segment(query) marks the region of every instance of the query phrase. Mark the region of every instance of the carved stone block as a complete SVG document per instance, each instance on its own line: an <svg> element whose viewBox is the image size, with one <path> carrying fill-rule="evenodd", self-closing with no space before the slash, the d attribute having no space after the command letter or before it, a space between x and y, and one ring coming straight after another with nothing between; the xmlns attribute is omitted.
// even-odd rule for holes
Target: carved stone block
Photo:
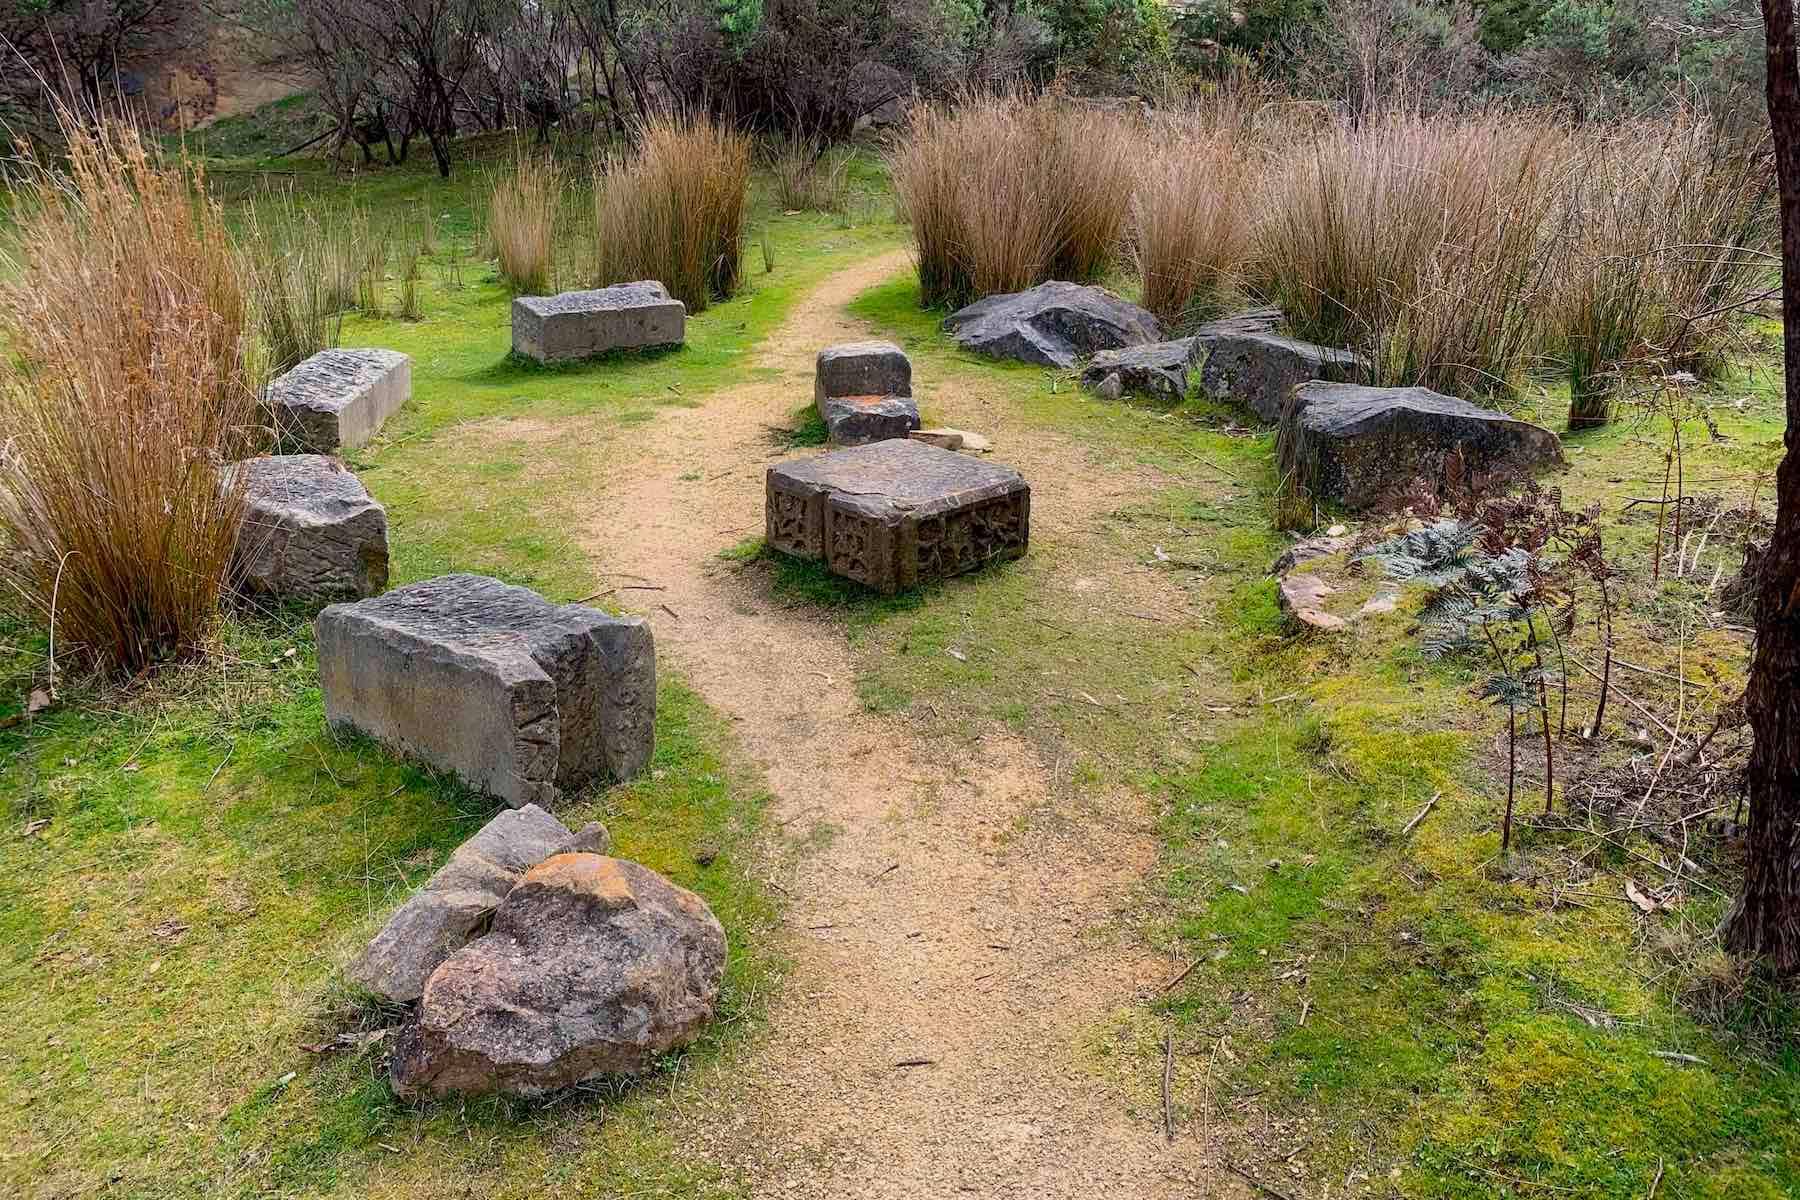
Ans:
<svg viewBox="0 0 1800 1200"><path fill-rule="evenodd" d="M1029 540L1030 487L1016 471L912 440L889 440L771 466L767 472L766 539L772 547L795 556L822 560L831 572L889 593L974 570L996 560L1023 556Z"/></svg>

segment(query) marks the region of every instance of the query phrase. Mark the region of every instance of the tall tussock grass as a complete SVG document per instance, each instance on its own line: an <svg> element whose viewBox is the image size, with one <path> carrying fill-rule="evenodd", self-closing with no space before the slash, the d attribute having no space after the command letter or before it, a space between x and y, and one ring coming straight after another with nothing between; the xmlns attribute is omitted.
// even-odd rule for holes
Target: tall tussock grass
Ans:
<svg viewBox="0 0 1800 1200"><path fill-rule="evenodd" d="M599 285L650 279L660 280L692 312L701 312L712 300L732 297L741 281L746 196L752 161L752 142L747 136L709 118L660 116L649 119L633 146L612 152L604 159L594 180L595 276Z"/></svg>
<svg viewBox="0 0 1800 1200"><path fill-rule="evenodd" d="M829 141L817 136L794 135L777 140L765 147L763 158L771 182L776 203L784 210L845 213L849 204L848 156L832 153Z"/></svg>
<svg viewBox="0 0 1800 1200"><path fill-rule="evenodd" d="M256 435L258 385L245 354L253 310L218 208L200 197L186 170L155 155L131 126L112 121L90 128L70 119L64 125L66 164L26 160L20 175L0 291L0 333L8 352L0 361L0 581L52 625L57 647L80 645L102 666L129 673L197 650L217 610L241 511L241 497L221 482L220 465L241 453Z"/></svg>
<svg viewBox="0 0 1800 1200"><path fill-rule="evenodd" d="M1024 289L1053 278L1085 282L1099 277L1116 255L1128 217L1139 141L1132 123L1114 111L1072 103L1055 95L969 97L957 105L915 109L909 133L888 156L902 216L913 226L924 303L959 306L984 295Z"/></svg>
<svg viewBox="0 0 1800 1200"><path fill-rule="evenodd" d="M1243 197L1256 189L1261 172L1261 156L1235 126L1184 121L1168 131L1173 136L1148 153L1131 202L1130 245L1142 285L1142 304L1166 323L1176 325L1214 315L1241 299L1245 270L1254 248L1255 214Z"/></svg>
<svg viewBox="0 0 1800 1200"><path fill-rule="evenodd" d="M241 267L263 367L271 374L278 374L322 349L338 345L344 307L354 285L349 265L341 246L342 237L312 211L299 209L290 194L283 194L269 212L252 208L238 240Z"/></svg>
<svg viewBox="0 0 1800 1200"><path fill-rule="evenodd" d="M491 180L487 225L501 276L516 293L541 294L551 291L557 222L563 187L560 171L549 157L520 151L509 167Z"/></svg>
<svg viewBox="0 0 1800 1200"><path fill-rule="evenodd" d="M1541 237L1555 209L1568 162L1569 138L1553 124L1501 117L1443 120L1398 113L1360 125L1334 124L1294 151L1271 179L1256 259L1255 284L1302 336L1322 343L1355 347L1371 357L1378 383L1419 384L1462 395L1502 391L1531 363L1541 341L1541 306L1553 281Z"/></svg>
<svg viewBox="0 0 1800 1200"><path fill-rule="evenodd" d="M1717 369L1743 308L1762 291L1779 233L1769 146L1762 136L1720 135L1702 114L1684 113L1659 122L1636 122L1590 138L1567 190L1559 228L1559 283L1549 316L1552 351L1567 367L1571 397L1568 425L1574 429L1608 421L1621 383L1634 369L1657 365L1707 372Z"/></svg>

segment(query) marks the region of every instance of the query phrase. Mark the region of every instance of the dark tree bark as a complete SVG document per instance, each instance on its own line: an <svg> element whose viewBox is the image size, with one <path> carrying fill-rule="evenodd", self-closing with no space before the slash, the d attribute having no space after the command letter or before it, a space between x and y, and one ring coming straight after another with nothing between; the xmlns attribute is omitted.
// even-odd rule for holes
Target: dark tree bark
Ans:
<svg viewBox="0 0 1800 1200"><path fill-rule="evenodd" d="M1796 52L1794 0L1762 0L1767 66L1767 97L1777 168L1782 226L1782 302L1786 404L1785 454L1776 476L1776 521L1757 593L1757 645L1745 701L1754 740L1747 781L1750 809L1748 858L1743 889L1726 920L1723 937L1729 949L1759 958L1781 974L1800 974L1800 58Z"/></svg>

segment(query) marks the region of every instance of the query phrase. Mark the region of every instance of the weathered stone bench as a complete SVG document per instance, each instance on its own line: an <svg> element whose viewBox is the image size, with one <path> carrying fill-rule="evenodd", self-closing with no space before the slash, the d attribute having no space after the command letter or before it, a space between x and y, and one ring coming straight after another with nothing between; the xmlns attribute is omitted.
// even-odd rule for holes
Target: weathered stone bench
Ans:
<svg viewBox="0 0 1800 1200"><path fill-rule="evenodd" d="M320 455L283 455L253 458L232 465L231 477L242 489L244 511L233 556L232 577L241 591L281 598L311 599L374 596L385 588L390 570L385 509L374 501L356 476L336 460Z"/></svg>
<svg viewBox="0 0 1800 1200"><path fill-rule="evenodd" d="M281 449L324 453L361 446L411 397L411 359L406 354L384 349L332 349L320 351L283 374L267 387L266 401Z"/></svg>
<svg viewBox="0 0 1800 1200"><path fill-rule="evenodd" d="M903 438L921 425L918 409L911 393L911 365L899 346L887 341L868 341L834 345L818 353L815 374L815 402L832 444L855 445L892 438Z"/></svg>
<svg viewBox="0 0 1800 1200"><path fill-rule="evenodd" d="M650 627L640 618L616 618L580 605L555 605L530 590L479 575L453 574L402 587L377 598L326 607L317 620L320 673L328 723L355 728L516 807L531 803L552 808L562 796L597 778L627 779L644 769L654 744L655 658Z"/></svg>
<svg viewBox="0 0 1800 1200"><path fill-rule="evenodd" d="M640 281L591 290L566 292L553 296L524 296L515 298L512 307L513 352L544 363L586 359L614 350L680 345L685 337L685 304L672 298L660 281Z"/></svg>
<svg viewBox="0 0 1800 1200"><path fill-rule="evenodd" d="M979 568L992 561L1023 556L1028 545L1030 488L1017 471L909 439L883 441L770 466L766 478L766 539L772 547L795 556L822 560L829 571L888 593Z"/></svg>

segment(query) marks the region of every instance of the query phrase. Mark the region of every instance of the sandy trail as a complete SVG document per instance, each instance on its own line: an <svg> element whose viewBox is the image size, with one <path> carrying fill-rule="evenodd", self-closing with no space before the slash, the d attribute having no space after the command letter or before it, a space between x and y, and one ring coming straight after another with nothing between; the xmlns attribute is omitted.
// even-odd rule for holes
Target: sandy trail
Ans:
<svg viewBox="0 0 1800 1200"><path fill-rule="evenodd" d="M774 819L791 834L822 826L832 834L780 869L795 967L755 1048L733 1068L744 1073L737 1106L710 1112L693 1138L752 1194L818 1197L1142 1197L1207 1194L1190 1142L1168 1148L1155 1122L1131 1118L1083 1059L1082 1035L1167 977L1168 964L1137 946L1116 919L1155 862L1147 808L1136 796L1076 797L1060 790L1032 747L1002 731L978 731L968 743L924 740L905 717L870 715L856 697L854 663L842 628L816 611L784 609L755 575L720 561L718 552L761 530L768 425L784 425L811 394L812 357L821 346L870 333L843 310L850 298L904 269L905 254L868 259L823 281L758 353L758 378L707 399L698 410L667 409L633 433L637 460L587 503L577 534L605 570L642 576L667 590L637 594L665 660L729 719L775 795ZM1129 468L1096 471L1082 447L1042 435L1007 436L1002 405L941 387L930 404L946 420L1000 436L996 459L1019 466L1033 482L1034 549L1078 536L1085 520L1145 485Z"/></svg>

